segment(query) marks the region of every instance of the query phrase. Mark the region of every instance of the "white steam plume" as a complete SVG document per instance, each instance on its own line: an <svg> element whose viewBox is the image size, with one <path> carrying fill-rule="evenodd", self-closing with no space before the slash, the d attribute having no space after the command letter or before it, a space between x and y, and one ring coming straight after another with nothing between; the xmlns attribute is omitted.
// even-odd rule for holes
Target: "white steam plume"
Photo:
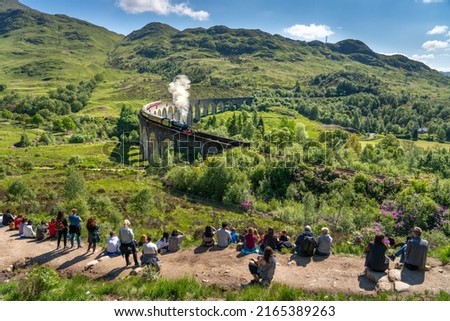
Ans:
<svg viewBox="0 0 450 321"><path fill-rule="evenodd" d="M187 122L187 118L189 109L189 95L190 81L186 75L177 75L174 79L169 85L169 91L172 95L173 99L173 102L177 108L181 117L180 121Z"/></svg>

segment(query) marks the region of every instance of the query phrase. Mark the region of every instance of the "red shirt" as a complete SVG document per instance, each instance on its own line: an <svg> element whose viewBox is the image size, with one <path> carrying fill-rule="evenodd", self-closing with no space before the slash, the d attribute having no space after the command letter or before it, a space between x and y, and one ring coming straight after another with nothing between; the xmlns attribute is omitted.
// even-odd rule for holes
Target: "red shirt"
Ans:
<svg viewBox="0 0 450 321"><path fill-rule="evenodd" d="M51 221L51 223L50 221L48 225L49 231L50 238L51 237L55 237L56 235L56 229L55 227L56 223Z"/></svg>
<svg viewBox="0 0 450 321"><path fill-rule="evenodd" d="M247 249L253 249L255 246L257 242L257 239L256 235L248 233L244 237L245 241L245 245Z"/></svg>
<svg viewBox="0 0 450 321"><path fill-rule="evenodd" d="M14 221L15 229L19 229L20 224L23 219L23 218L16 217Z"/></svg>

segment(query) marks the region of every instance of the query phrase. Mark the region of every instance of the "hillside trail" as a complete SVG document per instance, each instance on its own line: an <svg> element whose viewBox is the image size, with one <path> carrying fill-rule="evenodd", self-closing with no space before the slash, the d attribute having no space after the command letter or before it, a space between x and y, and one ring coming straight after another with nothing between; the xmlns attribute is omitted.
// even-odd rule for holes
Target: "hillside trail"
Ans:
<svg viewBox="0 0 450 321"><path fill-rule="evenodd" d="M128 275L135 269L131 265L126 268L124 260L121 256L103 259L100 247L97 253L86 253L87 244L83 244L83 248L65 249L56 250L56 240L47 240L39 243L32 239L22 239L18 237L18 232L9 230L3 226L0 230L0 247L2 251L0 255L0 282L4 282L9 279L21 277L21 273L10 272L10 266L19 261L31 260L31 263L51 266L64 275L69 276L82 274L92 279L114 280ZM334 255L324 259L319 257L305 258L290 254L278 254L274 281L294 287L316 292L322 290L327 293L338 293L372 295L376 295L375 284L363 275L364 267L364 259L360 257L353 257ZM256 257L256 254L243 256L232 247L224 249L214 247L208 249L200 246L196 248L188 248L175 253L165 254L160 256L162 264L161 273L165 278L174 279L184 276L194 277L197 281L206 285L216 285L222 288L231 289L239 289L242 284L247 284L252 278L248 270L248 262L251 257ZM443 265L437 260L429 258L428 263L431 267L428 272L408 271L405 275L402 271L402 281L411 285L405 293L417 292L422 293L426 291L435 292L442 290L450 292L450 264ZM94 260L100 261L95 265L86 270L86 265ZM390 269L394 269L394 263L390 262Z"/></svg>

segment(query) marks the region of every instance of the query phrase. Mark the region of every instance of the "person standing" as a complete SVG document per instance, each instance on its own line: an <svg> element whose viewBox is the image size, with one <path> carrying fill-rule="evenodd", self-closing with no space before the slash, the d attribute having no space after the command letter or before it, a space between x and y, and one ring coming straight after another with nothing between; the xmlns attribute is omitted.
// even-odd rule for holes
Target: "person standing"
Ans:
<svg viewBox="0 0 450 321"><path fill-rule="evenodd" d="M81 224L82 220L78 214L78 212L76 208L72 209L70 214L69 217L69 232L70 236L71 248L73 248L74 244L74 238L76 235L76 239L78 247L78 248L82 248L81 241Z"/></svg>
<svg viewBox="0 0 450 321"><path fill-rule="evenodd" d="M96 246L100 239L99 228L94 217L92 217L88 219L86 226L86 228L88 232L88 247L87 251L88 253L92 247L92 253L95 253L96 249Z"/></svg>
<svg viewBox="0 0 450 321"><path fill-rule="evenodd" d="M405 261L404 266L410 270L422 270L422 271L426 270L426 264L428 248L428 241L421 239L422 230L418 227L414 227L411 233L412 239L407 243L405 251Z"/></svg>
<svg viewBox="0 0 450 321"><path fill-rule="evenodd" d="M129 259L131 253L134 260L135 266L139 266L138 260L137 256L136 243L133 231L130 227L130 221L125 218L123 227L119 230L119 234L120 248L122 254L125 258L127 267L130 263Z"/></svg>
<svg viewBox="0 0 450 321"><path fill-rule="evenodd" d="M57 233L57 249L61 248L60 247L60 242L62 237L63 237L64 247L65 250L67 243L68 223L66 218L64 212L60 211L57 214L57 216L55 224L55 229Z"/></svg>

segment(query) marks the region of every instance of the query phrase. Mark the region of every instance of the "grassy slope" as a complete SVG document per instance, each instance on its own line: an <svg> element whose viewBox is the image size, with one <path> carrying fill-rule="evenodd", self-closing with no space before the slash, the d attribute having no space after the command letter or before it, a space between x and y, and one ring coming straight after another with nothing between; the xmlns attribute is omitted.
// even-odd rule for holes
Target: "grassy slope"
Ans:
<svg viewBox="0 0 450 321"><path fill-rule="evenodd" d="M8 88L38 94L47 92L48 88L59 86L68 83L74 83L92 78L95 74L104 72L105 68L103 66L108 54L122 37L122 36L87 22L61 15L51 15L42 13L22 6L19 10L4 10L12 5L2 3L3 9L0 5L0 17L2 21L0 25L0 82L7 84Z"/></svg>

